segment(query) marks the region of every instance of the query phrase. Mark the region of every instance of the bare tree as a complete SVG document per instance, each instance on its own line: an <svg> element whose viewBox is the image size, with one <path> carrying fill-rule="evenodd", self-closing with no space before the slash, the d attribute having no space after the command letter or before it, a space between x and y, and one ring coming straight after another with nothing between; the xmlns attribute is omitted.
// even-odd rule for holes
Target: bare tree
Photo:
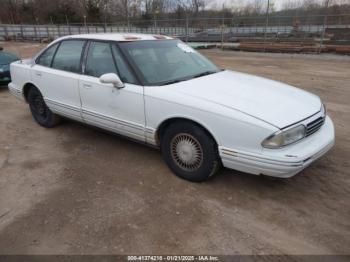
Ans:
<svg viewBox="0 0 350 262"><path fill-rule="evenodd" d="M84 13L84 14L90 22L94 22L99 21L101 14L101 13L103 6L103 0L77 0L80 2L80 6Z"/></svg>
<svg viewBox="0 0 350 262"><path fill-rule="evenodd" d="M200 17L215 16L223 16L228 17L233 15L244 16L260 16L265 14L267 0L226 0L224 10L218 1L212 0L0 0L0 21L3 23L46 23L51 21L55 23L60 23L70 21L82 22L85 15L89 22L99 22L106 21L107 17L125 21L129 23L130 19L137 17L141 17L145 19L152 20L159 17L164 18L183 18L186 16ZM321 14L325 13L338 15L350 12L350 0L330 0L328 9L324 6L324 0L285 0L281 10L278 11L279 14L288 15L294 15L297 13L304 16ZM276 3L281 0L269 0ZM270 7L271 12L275 11Z"/></svg>
<svg viewBox="0 0 350 262"><path fill-rule="evenodd" d="M9 13L10 21L13 23L18 23L17 11L18 9L18 1L16 0L7 0L4 4L6 9L7 6L8 15Z"/></svg>

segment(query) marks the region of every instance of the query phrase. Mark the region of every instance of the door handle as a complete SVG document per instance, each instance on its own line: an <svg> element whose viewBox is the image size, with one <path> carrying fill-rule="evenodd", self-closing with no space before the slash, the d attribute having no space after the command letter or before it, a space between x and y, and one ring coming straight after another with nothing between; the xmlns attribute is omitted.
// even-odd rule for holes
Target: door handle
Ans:
<svg viewBox="0 0 350 262"><path fill-rule="evenodd" d="M92 85L88 84L83 84L83 87L87 89L93 88L92 87Z"/></svg>
<svg viewBox="0 0 350 262"><path fill-rule="evenodd" d="M36 76L42 76L42 73L37 71L35 73Z"/></svg>

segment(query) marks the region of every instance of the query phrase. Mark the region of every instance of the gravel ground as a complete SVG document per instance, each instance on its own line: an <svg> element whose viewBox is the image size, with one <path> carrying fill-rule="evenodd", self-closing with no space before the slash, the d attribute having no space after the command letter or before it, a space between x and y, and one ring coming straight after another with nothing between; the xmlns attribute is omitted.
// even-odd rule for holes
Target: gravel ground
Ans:
<svg viewBox="0 0 350 262"><path fill-rule="evenodd" d="M281 180L251 175L224 169L213 179L204 183L191 183L175 177L164 164L158 151L111 134L73 122L67 121L52 130L39 127L32 119L27 106L10 95L5 87L0 90L0 253L5 254L213 254L350 254L350 140L349 136L350 112L350 57L272 54L262 54L212 50L201 51L221 67L259 75L291 84L319 95L325 103L336 128L336 145L327 155L293 178ZM19 52L24 57L34 54L43 45L26 43L4 43L5 49Z"/></svg>

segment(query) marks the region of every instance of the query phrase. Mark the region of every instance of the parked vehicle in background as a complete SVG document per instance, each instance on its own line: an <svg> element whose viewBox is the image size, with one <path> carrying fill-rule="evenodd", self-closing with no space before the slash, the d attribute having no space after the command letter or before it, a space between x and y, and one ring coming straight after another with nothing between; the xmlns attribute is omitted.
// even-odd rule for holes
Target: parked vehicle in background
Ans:
<svg viewBox="0 0 350 262"><path fill-rule="evenodd" d="M7 52L3 51L3 48L0 48L0 86L7 85L10 81L11 83L10 68L10 64L15 61L19 60L18 56L14 54Z"/></svg>
<svg viewBox="0 0 350 262"><path fill-rule="evenodd" d="M11 64L12 81L9 85L10 93L27 102L35 120L44 127L52 127L59 123L61 115L66 117L112 131L160 148L163 158L173 172L180 177L193 181L203 181L215 174L221 165L233 169L257 175L261 174L279 177L291 177L302 170L329 150L334 145L334 130L332 121L326 114L326 110L319 97L291 86L256 76L220 69L203 56L179 40L164 36L135 34L96 34L68 36L58 39L32 59Z"/></svg>

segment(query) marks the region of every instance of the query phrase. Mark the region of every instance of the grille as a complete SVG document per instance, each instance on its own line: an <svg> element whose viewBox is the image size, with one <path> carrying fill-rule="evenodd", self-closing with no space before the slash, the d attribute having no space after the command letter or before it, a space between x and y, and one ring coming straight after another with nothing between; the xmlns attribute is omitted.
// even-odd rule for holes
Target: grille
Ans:
<svg viewBox="0 0 350 262"><path fill-rule="evenodd" d="M309 136L318 131L324 123L325 119L325 117L320 117L315 120L311 122L306 125L306 136Z"/></svg>

